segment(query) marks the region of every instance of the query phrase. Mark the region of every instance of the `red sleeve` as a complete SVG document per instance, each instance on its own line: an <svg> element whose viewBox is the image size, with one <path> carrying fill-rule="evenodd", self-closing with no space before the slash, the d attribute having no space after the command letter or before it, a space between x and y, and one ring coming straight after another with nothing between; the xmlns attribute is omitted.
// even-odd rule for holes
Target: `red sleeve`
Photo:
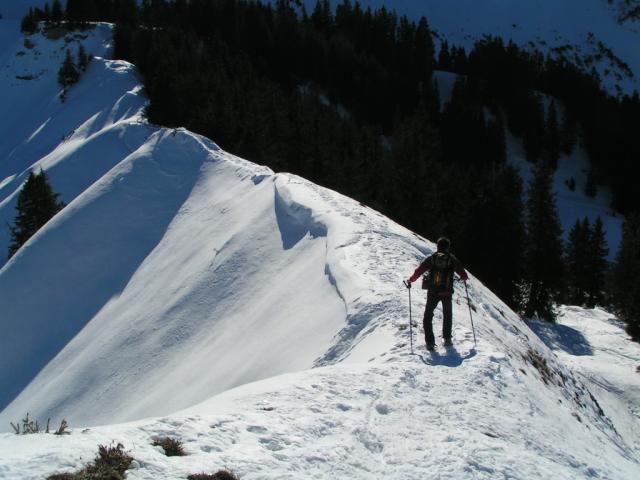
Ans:
<svg viewBox="0 0 640 480"><path fill-rule="evenodd" d="M460 276L461 280L466 281L469 279L468 275L463 267L461 267L455 271Z"/></svg>
<svg viewBox="0 0 640 480"><path fill-rule="evenodd" d="M429 261L430 257L429 257L423 261L414 272L408 281L411 283L415 282L420 276L430 268L430 263Z"/></svg>

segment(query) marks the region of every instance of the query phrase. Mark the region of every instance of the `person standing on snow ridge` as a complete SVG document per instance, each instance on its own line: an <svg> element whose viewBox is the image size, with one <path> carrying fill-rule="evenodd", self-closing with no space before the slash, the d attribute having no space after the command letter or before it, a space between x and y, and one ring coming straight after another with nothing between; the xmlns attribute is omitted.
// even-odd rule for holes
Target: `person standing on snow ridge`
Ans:
<svg viewBox="0 0 640 480"><path fill-rule="evenodd" d="M411 288L411 284L419 278L423 273L428 272L423 281L423 289L427 289L427 299L423 322L427 349L432 351L435 347L435 342L432 324L433 314L438 303L442 301L443 319L443 337L445 346L451 346L452 322L452 311L453 277L454 271L458 274L462 281L468 281L468 276L461 263L450 251L450 240L442 236L437 242L437 252L426 258L418 267L413 274L405 283L406 288Z"/></svg>

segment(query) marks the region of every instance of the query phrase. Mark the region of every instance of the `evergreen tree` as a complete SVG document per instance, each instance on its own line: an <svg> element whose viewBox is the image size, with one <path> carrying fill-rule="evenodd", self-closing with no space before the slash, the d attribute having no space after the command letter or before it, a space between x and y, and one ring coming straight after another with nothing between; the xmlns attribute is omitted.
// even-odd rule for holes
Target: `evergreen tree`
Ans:
<svg viewBox="0 0 640 480"><path fill-rule="evenodd" d="M544 123L553 123L551 108L546 116L537 91L563 102L562 149L574 148L578 124L587 151L600 176L598 180L620 178L613 191L616 205L638 204L629 187L632 177L622 166L640 155L631 126L640 115L640 100L636 95L620 101L603 95L592 79L565 63L546 60L538 53L526 51L497 39L481 39L467 56L464 49L442 43L439 67L463 74L455 86L450 104L440 113L437 89L432 88L433 45L426 20L414 23L387 10L362 9L355 0L343 0L333 14L325 0L320 0L312 15L298 15L289 0L261 3L242 0L144 0L137 3L133 0L67 0L67 11L84 19L118 21L114 35L114 54L138 65L150 102L147 114L150 121L169 126L182 125L213 138L227 148L277 169L288 170L334 188L382 211L421 234L431 236L449 232L456 244L464 247L464 260L508 301L509 282L517 278L520 268L498 273L499 254L483 260L483 252L459 237L496 230L497 218L507 218L510 225L504 232L515 231L515 209L501 211L513 197L503 179L504 137L502 120L518 138L523 136L529 160L547 159L549 136ZM431 153L428 178L421 177L423 153L416 151L421 127L430 134L422 140ZM564 130L570 118L573 133L565 144ZM482 245L496 244L487 232ZM501 233L500 238L508 240L510 233ZM85 13L91 4L95 13ZM606 164L607 147L611 165Z"/></svg>
<svg viewBox="0 0 640 480"><path fill-rule="evenodd" d="M76 66L73 61L70 50L67 49L65 59L61 67L58 72L58 82L63 89L65 89L74 84L78 82L80 74Z"/></svg>
<svg viewBox="0 0 640 480"><path fill-rule="evenodd" d="M51 10L48 2L46 2L42 14L42 20L49 22L51 21Z"/></svg>
<svg viewBox="0 0 640 480"><path fill-rule="evenodd" d="M503 165L495 172L487 173L476 179L479 192L475 194L470 191L465 191L465 196L473 197L469 203L469 213L465 222L463 238L456 240L456 250L464 258L467 265L487 286L511 307L517 308L516 280L522 276L523 247L524 237L522 190L522 183L518 172L511 166Z"/></svg>
<svg viewBox="0 0 640 480"><path fill-rule="evenodd" d="M588 272L586 288L586 306L592 308L605 302L605 285L607 273L609 266L607 259L609 252L605 236L605 232L601 218L599 216L594 224L590 233L587 263L588 268Z"/></svg>
<svg viewBox="0 0 640 480"><path fill-rule="evenodd" d="M451 50L451 68L454 72L464 74L467 70L468 64L468 60L466 52L463 47L453 47Z"/></svg>
<svg viewBox="0 0 640 480"><path fill-rule="evenodd" d="M451 54L449 50L449 45L447 41L444 41L441 46L438 58L438 69L446 71L450 71L452 68L452 63Z"/></svg>
<svg viewBox="0 0 640 480"><path fill-rule="evenodd" d="M55 215L59 211L64 207L64 204L58 200L59 194L53 192L43 169L39 174L30 173L18 197L16 208L17 214L13 226L10 227L12 242L9 248L9 258L11 258L29 238L33 235Z"/></svg>
<svg viewBox="0 0 640 480"><path fill-rule="evenodd" d="M407 45L407 48L412 49L415 57L408 69L410 73L413 67L415 68L416 80L424 82L429 82L433 71L435 67L435 47L433 41L432 33L425 17L421 17L416 27L411 23L410 30L415 29L414 41L414 45Z"/></svg>
<svg viewBox="0 0 640 480"><path fill-rule="evenodd" d="M63 19L63 10L61 5L60 0L53 0L51 11L51 21L55 23L60 23Z"/></svg>
<svg viewBox="0 0 640 480"><path fill-rule="evenodd" d="M528 161L533 163L537 161L543 151L545 135L545 124L544 109L541 101L538 95L529 92L527 95L527 112L525 122L525 128L523 136L523 145L526 155Z"/></svg>
<svg viewBox="0 0 640 480"><path fill-rule="evenodd" d="M79 44L77 55L78 61L78 67L81 71L85 71L89 63L89 56L88 56L84 47L83 44Z"/></svg>
<svg viewBox="0 0 640 480"><path fill-rule="evenodd" d="M585 217L582 221L578 220L570 231L569 234L566 256L568 301L572 304L577 305L585 305L588 298L588 280L590 276L589 265L589 261L592 233L588 218Z"/></svg>
<svg viewBox="0 0 640 480"><path fill-rule="evenodd" d="M333 17L331 7L329 0L317 0L316 4L310 18L313 23L315 27L322 31L328 31L332 27L333 23Z"/></svg>
<svg viewBox="0 0 640 480"><path fill-rule="evenodd" d="M562 293L563 281L563 252L562 231L554 195L552 191L552 174L550 170L542 161L535 166L535 173L528 190L528 198L526 204L526 236L524 252L524 279L523 288L524 314L529 317L537 316L549 321L555 321L556 314L554 304Z"/></svg>
<svg viewBox="0 0 640 480"><path fill-rule="evenodd" d="M622 239L613 269L612 282L612 300L619 316L627 325L627 331L636 341L640 341L640 276L637 272L640 272L640 215L628 216L623 226Z"/></svg>
<svg viewBox="0 0 640 480"><path fill-rule="evenodd" d="M492 175L495 175L496 171L505 164L507 155L506 150L506 142L505 129L503 121L502 112L498 110L494 118L488 121L486 132L486 145L488 165L491 166Z"/></svg>
<svg viewBox="0 0 640 480"><path fill-rule="evenodd" d="M576 121L571 113L566 109L564 115L560 135L560 144L561 152L566 155L570 155L575 149L577 141L577 131L578 129Z"/></svg>
<svg viewBox="0 0 640 480"><path fill-rule="evenodd" d="M546 122L545 137L545 158L554 172L557 167L560 154L560 134L556 108L554 100L550 104Z"/></svg>
<svg viewBox="0 0 640 480"><path fill-rule="evenodd" d="M38 25L38 21L34 12L33 8L30 8L28 14L22 19L21 24L21 32L27 35L30 35L36 32Z"/></svg>

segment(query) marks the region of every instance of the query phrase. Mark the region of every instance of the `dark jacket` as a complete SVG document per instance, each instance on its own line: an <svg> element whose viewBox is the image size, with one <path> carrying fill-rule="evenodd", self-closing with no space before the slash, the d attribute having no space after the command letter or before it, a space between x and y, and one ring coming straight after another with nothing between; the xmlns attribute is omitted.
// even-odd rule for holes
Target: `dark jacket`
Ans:
<svg viewBox="0 0 640 480"><path fill-rule="evenodd" d="M435 254L432 254L421 263L408 280L411 283L415 282L420 276L431 269L433 265L433 258ZM452 254L445 252L436 252L439 253L445 253L449 255L453 269L463 281L467 281L469 278L460 261ZM453 285L449 291L440 293L441 296L449 296L453 294Z"/></svg>

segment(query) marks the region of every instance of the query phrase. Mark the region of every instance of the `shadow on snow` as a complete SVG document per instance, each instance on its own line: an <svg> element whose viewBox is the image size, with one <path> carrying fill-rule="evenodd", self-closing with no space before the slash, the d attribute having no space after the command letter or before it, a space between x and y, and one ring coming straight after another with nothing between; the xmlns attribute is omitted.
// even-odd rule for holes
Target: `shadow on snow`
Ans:
<svg viewBox="0 0 640 480"><path fill-rule="evenodd" d="M536 335L550 348L554 350L562 350L572 355L579 356L588 356L593 355L594 351L588 341L580 331L565 325L553 323L534 321L528 321L527 324Z"/></svg>
<svg viewBox="0 0 640 480"><path fill-rule="evenodd" d="M449 367L457 367L461 365L463 361L474 357L477 353L475 347L464 353L460 353L455 347L447 347L444 354L438 351L431 352L425 355L421 354L417 354L420 359L424 364L432 366L439 365Z"/></svg>

